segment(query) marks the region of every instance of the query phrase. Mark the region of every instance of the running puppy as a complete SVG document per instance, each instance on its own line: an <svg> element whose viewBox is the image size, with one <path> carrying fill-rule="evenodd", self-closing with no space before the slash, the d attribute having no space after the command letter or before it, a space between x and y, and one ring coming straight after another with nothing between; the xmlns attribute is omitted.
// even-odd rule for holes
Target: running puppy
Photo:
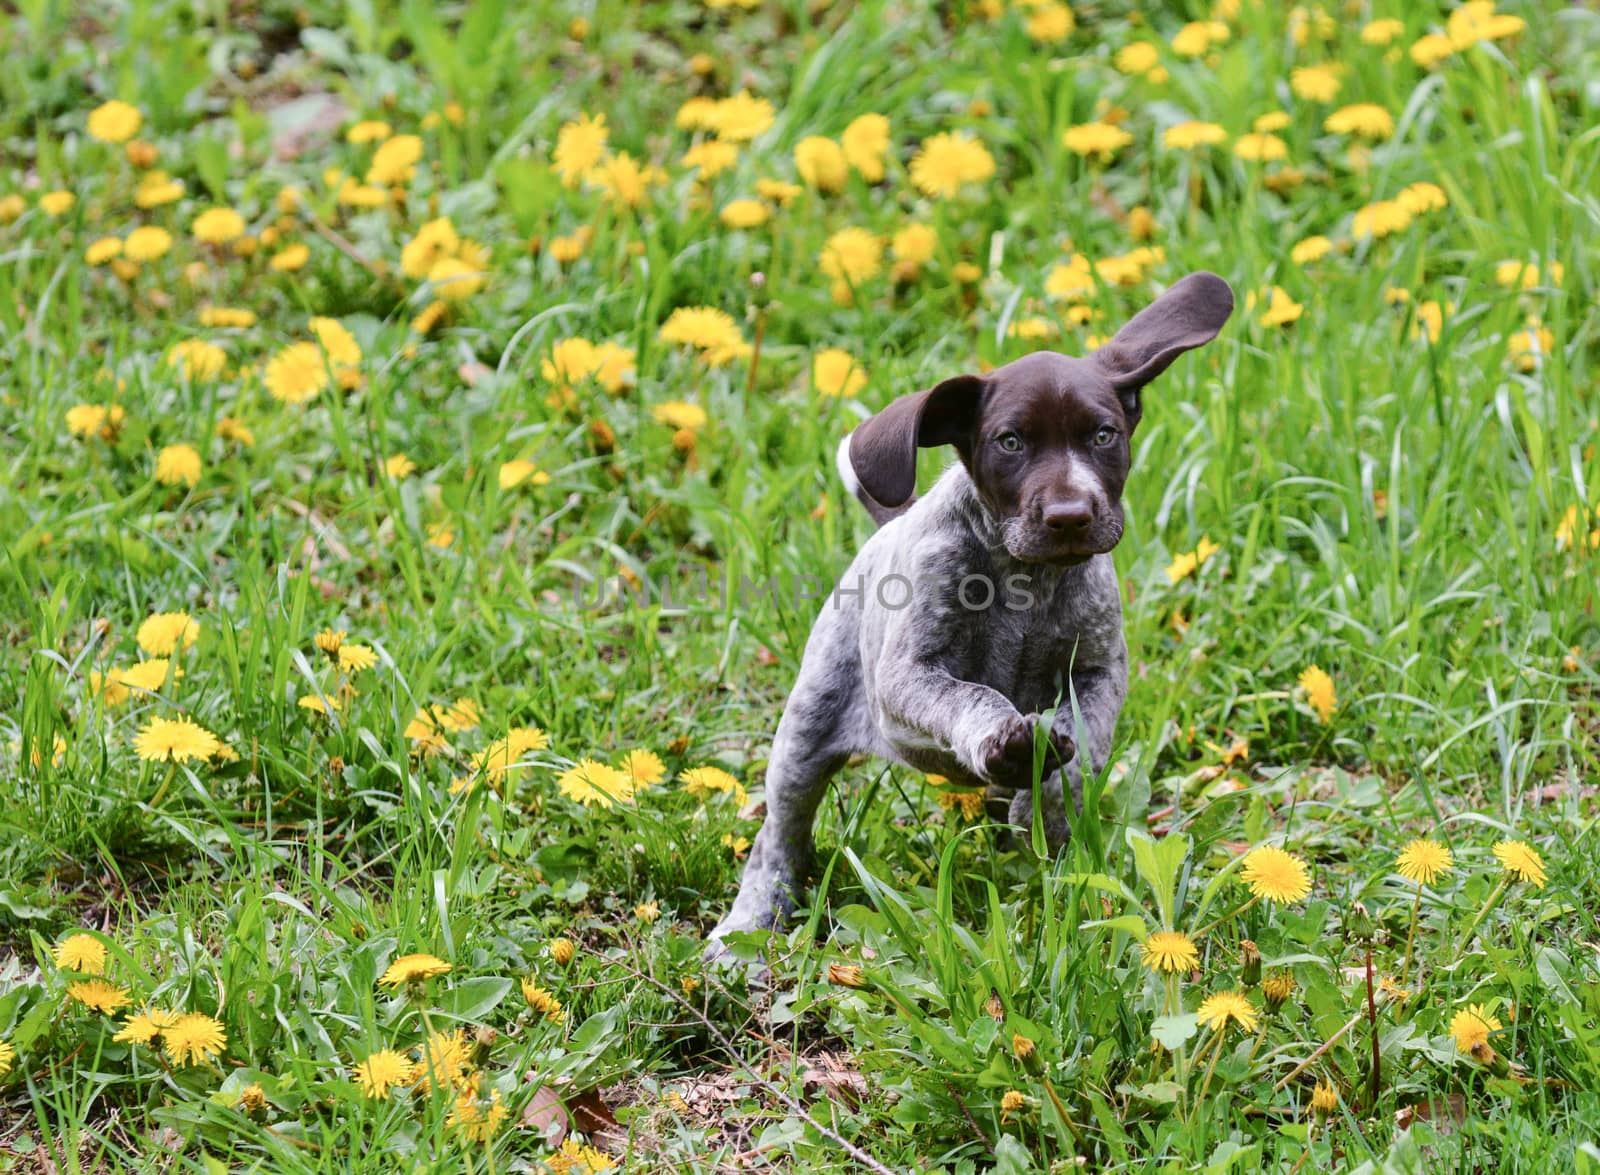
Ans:
<svg viewBox="0 0 1600 1175"><path fill-rule="evenodd" d="M1118 579L1109 554L1124 531L1120 499L1130 463L1130 438L1142 415L1141 389L1183 353L1213 339L1233 311L1233 292L1223 279L1203 271L1180 280L1088 359L1036 352L982 376L959 376L896 400L845 438L839 450L840 475L881 526L857 556L810 632L801 669L774 738L766 776L767 817L753 845L734 907L712 933L707 958L721 957L727 933L781 926L793 912L811 864L813 818L830 779L854 752L870 753L1009 798L1009 820L1022 827L1031 823L1034 730L1040 712L1055 706L1041 804L1048 841L1059 848L1070 834L1062 777L1080 804L1084 753L1090 772L1104 767L1128 685ZM914 499L917 449L951 444L960 456L924 498Z"/></svg>

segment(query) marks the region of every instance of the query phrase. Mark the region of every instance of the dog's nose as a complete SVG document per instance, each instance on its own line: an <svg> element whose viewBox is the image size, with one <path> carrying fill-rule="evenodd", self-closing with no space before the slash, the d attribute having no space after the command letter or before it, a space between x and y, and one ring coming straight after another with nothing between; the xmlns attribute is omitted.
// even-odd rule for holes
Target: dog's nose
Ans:
<svg viewBox="0 0 1600 1175"><path fill-rule="evenodd" d="M1045 526L1052 531L1067 533L1085 530L1093 520L1093 511L1088 501L1080 498L1075 498L1050 503L1044 507L1042 518Z"/></svg>

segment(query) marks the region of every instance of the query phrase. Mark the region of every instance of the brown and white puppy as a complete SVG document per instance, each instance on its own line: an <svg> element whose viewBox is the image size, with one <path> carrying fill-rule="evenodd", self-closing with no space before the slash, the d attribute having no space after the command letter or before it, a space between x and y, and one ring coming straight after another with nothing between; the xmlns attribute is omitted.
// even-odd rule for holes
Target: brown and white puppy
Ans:
<svg viewBox="0 0 1600 1175"><path fill-rule="evenodd" d="M1142 414L1141 389L1184 352L1214 339L1234 308L1231 288L1213 273L1195 273L1176 283L1088 359L1039 351L982 376L959 376L897 400L857 428L839 448L840 475L881 525L847 570L811 630L799 674L774 737L766 778L767 818L755 840L733 909L712 933L707 957L721 958L728 933L777 927L794 911L811 863L813 818L830 779L853 753L871 753L1009 798L1009 820L1024 828L1033 820L1033 734L1041 712L1055 707L1040 804L1048 842L1061 847L1069 832L1063 776L1077 804L1084 772L1103 769L1128 683L1117 576L1108 553L1123 535L1121 495L1130 464L1130 438ZM923 498L913 499L918 448L952 444L960 458Z"/></svg>

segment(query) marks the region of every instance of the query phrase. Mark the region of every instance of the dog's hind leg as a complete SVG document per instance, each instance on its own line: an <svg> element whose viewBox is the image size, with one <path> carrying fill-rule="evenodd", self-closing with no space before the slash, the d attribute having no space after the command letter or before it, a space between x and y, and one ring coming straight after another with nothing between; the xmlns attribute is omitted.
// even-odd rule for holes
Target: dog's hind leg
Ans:
<svg viewBox="0 0 1600 1175"><path fill-rule="evenodd" d="M803 669L784 711L773 742L766 775L766 818L753 843L734 906L711 934L706 953L708 960L727 954L721 940L729 933L781 927L799 904L813 861L813 820L829 783L854 749L849 731L860 709L853 683L842 681L837 669L830 666L830 674L812 674Z"/></svg>

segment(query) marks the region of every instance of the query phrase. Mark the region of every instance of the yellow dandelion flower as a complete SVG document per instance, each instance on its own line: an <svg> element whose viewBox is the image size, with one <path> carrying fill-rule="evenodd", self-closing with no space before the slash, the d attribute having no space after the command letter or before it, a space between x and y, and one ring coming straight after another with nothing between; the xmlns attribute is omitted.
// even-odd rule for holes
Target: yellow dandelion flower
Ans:
<svg viewBox="0 0 1600 1175"><path fill-rule="evenodd" d="M154 474L157 481L164 485L184 484L190 486L197 484L202 472L202 463L199 453L189 444L177 444L164 447L158 452Z"/></svg>
<svg viewBox="0 0 1600 1175"><path fill-rule="evenodd" d="M1189 936L1181 932L1163 930L1151 934L1142 946L1141 951L1143 965L1151 971L1162 971L1173 973L1193 970L1199 966L1199 957L1196 945Z"/></svg>
<svg viewBox="0 0 1600 1175"><path fill-rule="evenodd" d="M417 135L403 134L394 136L384 141L375 152L365 176L365 184L383 187L402 185L409 182L423 153L423 142Z"/></svg>
<svg viewBox="0 0 1600 1175"><path fill-rule="evenodd" d="M1493 845L1493 853L1503 866L1507 874L1514 879L1527 882L1540 889L1546 885L1547 875L1540 853L1525 841L1503 841Z"/></svg>
<svg viewBox="0 0 1600 1175"><path fill-rule="evenodd" d="M640 748L630 751L624 759L620 770L630 778L632 791L636 793L659 783L665 778L666 770L665 765L658 755L647 749Z"/></svg>
<svg viewBox="0 0 1600 1175"><path fill-rule="evenodd" d="M558 790L565 796L584 807L595 805L607 810L618 802L628 802L633 796L633 783L628 775L594 759L584 758L559 776L557 782Z"/></svg>
<svg viewBox="0 0 1600 1175"><path fill-rule="evenodd" d="M177 762L181 763L193 759L209 759L221 745L215 735L187 718L167 719L156 717L149 720L135 738L134 748L140 759Z"/></svg>
<svg viewBox="0 0 1600 1175"><path fill-rule="evenodd" d="M92 242L85 251L85 262L92 267L104 265L122 254L124 243L122 239L117 237L105 237Z"/></svg>
<svg viewBox="0 0 1600 1175"><path fill-rule="evenodd" d="M1303 305L1297 302L1281 287L1274 285L1268 289L1261 300L1266 304L1258 317L1258 322L1264 327L1270 328L1287 325L1296 321L1303 315Z"/></svg>
<svg viewBox="0 0 1600 1175"><path fill-rule="evenodd" d="M1403 21L1391 18L1374 19L1361 28L1360 39L1365 44L1379 46L1387 46L1405 32L1405 25Z"/></svg>
<svg viewBox="0 0 1600 1175"><path fill-rule="evenodd" d="M835 280L857 287L880 272L884 243L878 236L863 228L847 227L829 237L818 258L818 265L823 274Z"/></svg>
<svg viewBox="0 0 1600 1175"><path fill-rule="evenodd" d="M434 264L447 257L454 256L460 249L461 241L449 217L440 217L424 223L401 250L401 269L405 276L414 280L425 279Z"/></svg>
<svg viewBox="0 0 1600 1175"><path fill-rule="evenodd" d="M1113 58L1113 64L1118 71L1126 75L1138 76L1147 74L1159 64L1159 49L1151 42L1135 42L1118 50Z"/></svg>
<svg viewBox="0 0 1600 1175"><path fill-rule="evenodd" d="M1279 161L1287 158L1288 152L1287 144L1276 135L1268 132L1255 131L1239 136L1234 142L1232 150L1234 155L1239 159L1251 162L1266 162Z"/></svg>
<svg viewBox="0 0 1600 1175"><path fill-rule="evenodd" d="M87 128L89 135L99 141L110 144L121 144L132 138L142 126L142 116L139 110L126 102L113 99L97 107L88 115Z"/></svg>
<svg viewBox="0 0 1600 1175"><path fill-rule="evenodd" d="M396 1051L385 1049L372 1053L364 1060L353 1067L352 1074L366 1098L373 1100L387 1100L393 1088L408 1084L414 1079L415 1066L408 1057Z"/></svg>
<svg viewBox="0 0 1600 1175"><path fill-rule="evenodd" d="M883 114L867 113L857 117L847 126L840 139L841 146L847 162L869 183L880 183L886 175L884 157L891 144L889 120Z"/></svg>
<svg viewBox="0 0 1600 1175"><path fill-rule="evenodd" d="M724 770L713 766L702 766L681 772L680 781L685 791L695 798L704 799L715 793L733 795L740 806L746 802L746 791L736 778Z"/></svg>
<svg viewBox="0 0 1600 1175"><path fill-rule="evenodd" d="M173 1023L163 1031L163 1047L172 1063L180 1065L199 1065L209 1056L222 1053L226 1046L226 1033L222 1024L212 1017L201 1013L189 1013L177 1017Z"/></svg>
<svg viewBox="0 0 1600 1175"><path fill-rule="evenodd" d="M1187 121L1174 125L1163 132L1162 141L1164 146L1177 150L1187 150L1219 144L1226 140L1226 131L1218 124L1200 121Z"/></svg>
<svg viewBox="0 0 1600 1175"><path fill-rule="evenodd" d="M200 309L198 316L201 325L210 328L248 328L256 323L257 315L251 310L240 308L205 306Z"/></svg>
<svg viewBox="0 0 1600 1175"><path fill-rule="evenodd" d="M1063 135L1063 143L1070 151L1085 157L1093 155L1104 161L1133 142L1133 137L1121 128L1102 121L1093 121L1069 128Z"/></svg>
<svg viewBox="0 0 1600 1175"><path fill-rule="evenodd" d="M532 752L549 749L549 737L537 726L511 728L503 738L496 740L472 758L473 767L486 773L491 777L498 777L521 765L524 757Z"/></svg>
<svg viewBox="0 0 1600 1175"><path fill-rule="evenodd" d="M1339 1094L1333 1085L1319 1081L1315 1084L1310 1101L1310 1108L1314 1113L1331 1114L1339 1105Z"/></svg>
<svg viewBox="0 0 1600 1175"><path fill-rule="evenodd" d="M794 155L796 169L803 182L811 188L827 193L834 193L842 190L848 178L849 166L848 160L840 144L824 136L807 136L796 145Z"/></svg>
<svg viewBox="0 0 1600 1175"><path fill-rule="evenodd" d="M1305 693L1308 703L1317 715L1320 722L1325 725L1329 722L1337 707L1337 701L1334 684L1331 676L1314 663L1299 674L1298 684Z"/></svg>
<svg viewBox="0 0 1600 1175"><path fill-rule="evenodd" d="M599 186L608 201L619 206L634 209L641 207L648 201L650 188L663 182L665 177L659 168L639 163L628 152L617 152L608 156L587 178Z"/></svg>
<svg viewBox="0 0 1600 1175"><path fill-rule="evenodd" d="M1523 31L1526 23L1522 18L1496 12L1494 0L1467 0L1449 14L1446 24L1446 34L1454 50L1464 50L1483 41L1513 36Z"/></svg>
<svg viewBox="0 0 1600 1175"><path fill-rule="evenodd" d="M1393 135L1395 126L1393 117L1387 109L1374 103L1357 103L1342 108L1329 115L1324 122L1324 129L1334 134L1348 134L1372 140L1385 140Z"/></svg>
<svg viewBox="0 0 1600 1175"><path fill-rule="evenodd" d="M735 166L739 157L738 145L718 138L695 144L681 156L680 163L685 168L698 170L700 180L708 180Z"/></svg>
<svg viewBox="0 0 1600 1175"><path fill-rule="evenodd" d="M858 361L846 351L838 348L828 348L818 353L813 359L812 372L812 383L818 392L825 396L836 397L854 397L867 385L868 378Z"/></svg>
<svg viewBox="0 0 1600 1175"><path fill-rule="evenodd" d="M1290 251L1291 260L1297 264L1306 265L1322 259L1332 251L1332 243L1326 236L1314 235L1295 244Z"/></svg>
<svg viewBox="0 0 1600 1175"><path fill-rule="evenodd" d="M1230 1023L1236 1024L1246 1032L1253 1031L1258 1023L1258 1012L1242 992L1227 991L1214 994L1202 1001L1197 1011L1198 1022L1216 1032L1223 1032Z"/></svg>
<svg viewBox="0 0 1600 1175"><path fill-rule="evenodd" d="M975 138L963 134L943 133L934 135L923 141L910 163L909 170L913 185L924 195L937 198L948 198L957 195L966 185L983 183L994 177L996 166L993 157L985 146Z"/></svg>
<svg viewBox="0 0 1600 1175"><path fill-rule="evenodd" d="M186 612L155 613L141 622L136 634L137 645L146 653L153 656L169 656L180 647L186 649L193 646L198 638L200 627Z"/></svg>
<svg viewBox="0 0 1600 1175"><path fill-rule="evenodd" d="M355 145L361 145L386 139L393 133L389 123L379 120L363 120L352 125L346 132L345 138L348 143Z"/></svg>
<svg viewBox="0 0 1600 1175"><path fill-rule="evenodd" d="M1438 878L1453 871L1453 856L1448 848L1430 839L1418 838L1407 843L1398 856L1396 866L1401 875L1417 883L1432 885Z"/></svg>
<svg viewBox="0 0 1600 1175"><path fill-rule="evenodd" d="M522 979L520 986L523 997L529 1008L542 1016L548 1021L558 1023L565 1019L565 1014L561 1002L548 990L538 985L533 977Z"/></svg>
<svg viewBox="0 0 1600 1175"><path fill-rule="evenodd" d="M57 190L46 193L38 198L38 208L48 216L54 218L59 218L75 205L76 199L74 193L64 190Z"/></svg>
<svg viewBox="0 0 1600 1175"><path fill-rule="evenodd" d="M172 345L165 354L165 362L168 366L178 370L187 378L196 382L214 379L221 374L227 359L227 352L218 345L199 339L187 339Z"/></svg>
<svg viewBox="0 0 1600 1175"><path fill-rule="evenodd" d="M785 207L805 191L802 186L784 181L768 178L761 178L756 181L756 188L758 196L775 204L780 207Z"/></svg>
<svg viewBox="0 0 1600 1175"><path fill-rule="evenodd" d="M719 213L720 222L729 228L744 229L762 226L770 219L771 213L767 205L756 199L741 198L734 200L723 206Z"/></svg>
<svg viewBox="0 0 1600 1175"><path fill-rule="evenodd" d="M141 262L158 259L170 250L172 243L171 234L165 229L158 226L142 226L131 231L124 242L123 256L132 261Z"/></svg>
<svg viewBox="0 0 1600 1175"><path fill-rule="evenodd" d="M733 96L714 102L704 116L706 126L721 138L731 142L747 142L767 131L775 122L775 108L769 100L755 97L747 91L741 91Z"/></svg>
<svg viewBox="0 0 1600 1175"><path fill-rule="evenodd" d="M223 207L213 207L201 213L191 224L191 234L199 241L210 244L226 244L242 236L246 230L244 218L234 209Z"/></svg>
<svg viewBox="0 0 1600 1175"><path fill-rule="evenodd" d="M481 266L461 257L444 257L435 262L429 270L427 276L435 297L446 303L468 300L488 285L488 275Z"/></svg>
<svg viewBox="0 0 1600 1175"><path fill-rule="evenodd" d="M1245 858L1240 876L1255 896L1276 903L1296 902L1302 899L1310 892L1311 884L1307 867L1300 858L1275 846L1261 846L1252 850Z"/></svg>
<svg viewBox="0 0 1600 1175"><path fill-rule="evenodd" d="M593 117L582 113L577 119L562 125L558 132L553 157L554 168L566 187L575 188L598 166L605 155L609 132L604 113Z"/></svg>
<svg viewBox="0 0 1600 1175"><path fill-rule="evenodd" d="M1381 200L1367 204L1354 214L1351 227L1352 235L1358 238L1368 237L1381 238L1403 230L1411 223L1413 216L1410 210L1398 200Z"/></svg>
<svg viewBox="0 0 1600 1175"><path fill-rule="evenodd" d="M426 953L413 953L396 958L388 967L378 981L380 985L393 987L420 982L446 974L452 970L452 964Z"/></svg>
<svg viewBox="0 0 1600 1175"><path fill-rule="evenodd" d="M1403 189L1396 198L1396 202L1414 216L1442 209L1448 206L1448 197L1442 188L1430 182L1416 182Z"/></svg>
<svg viewBox="0 0 1600 1175"><path fill-rule="evenodd" d="M330 378L327 362L321 347L317 343L297 342L288 345L278 351L268 360L263 373L263 382L270 395L280 402L293 405L307 402L329 386Z"/></svg>
<svg viewBox="0 0 1600 1175"><path fill-rule="evenodd" d="M694 346L709 357L733 356L747 346L733 318L722 310L711 307L678 307L672 313L659 329L658 336L665 343Z"/></svg>
<svg viewBox="0 0 1600 1175"><path fill-rule="evenodd" d="M1324 103L1331 102L1338 94L1342 86L1339 68L1333 65L1318 65L1293 69L1290 76L1291 89L1295 96L1310 101Z"/></svg>
<svg viewBox="0 0 1600 1175"><path fill-rule="evenodd" d="M1025 25L1028 36L1038 42L1049 44L1059 43L1067 39L1075 27L1075 17L1070 7L1055 0L1042 0L1032 6Z"/></svg>
<svg viewBox="0 0 1600 1175"><path fill-rule="evenodd" d="M68 985L67 993L70 998L90 1009L109 1015L132 1002L128 991L102 979L92 979Z"/></svg>
<svg viewBox="0 0 1600 1175"><path fill-rule="evenodd" d="M453 1129L464 1140L482 1145L491 1141L509 1114L498 1090L491 1090L486 1097L477 1087L461 1089L445 1124Z"/></svg>
<svg viewBox="0 0 1600 1175"><path fill-rule="evenodd" d="M551 479L549 474L538 469L534 463L523 459L518 459L501 464L497 472L497 484L501 490L509 490L525 483L535 486L548 484Z"/></svg>
<svg viewBox="0 0 1600 1175"><path fill-rule="evenodd" d="M647 926L653 924L660 916L659 902L653 901L637 904L634 909L636 919Z"/></svg>
<svg viewBox="0 0 1600 1175"><path fill-rule="evenodd" d="M0 1040L0 1077L8 1074L14 1066L17 1054L14 1046L4 1040Z"/></svg>
<svg viewBox="0 0 1600 1175"><path fill-rule="evenodd" d="M146 1008L142 1011L129 1016L112 1039L124 1043L151 1044L168 1028L178 1021L178 1013L159 1009Z"/></svg>
<svg viewBox="0 0 1600 1175"><path fill-rule="evenodd" d="M1485 1004L1470 1004L1452 1017L1449 1028L1450 1035L1454 1037L1458 1052L1471 1053L1475 1048L1487 1044L1490 1033L1501 1030L1503 1026L1499 1019L1492 1015Z"/></svg>
<svg viewBox="0 0 1600 1175"><path fill-rule="evenodd" d="M54 961L58 968L76 973L97 976L104 974L107 958L107 949L100 939L86 933L74 933L58 944L54 952Z"/></svg>
<svg viewBox="0 0 1600 1175"><path fill-rule="evenodd" d="M470 1054L464 1031L460 1029L431 1032L420 1051L420 1057L413 1070L413 1079L423 1081L428 1089L460 1086L471 1068Z"/></svg>

